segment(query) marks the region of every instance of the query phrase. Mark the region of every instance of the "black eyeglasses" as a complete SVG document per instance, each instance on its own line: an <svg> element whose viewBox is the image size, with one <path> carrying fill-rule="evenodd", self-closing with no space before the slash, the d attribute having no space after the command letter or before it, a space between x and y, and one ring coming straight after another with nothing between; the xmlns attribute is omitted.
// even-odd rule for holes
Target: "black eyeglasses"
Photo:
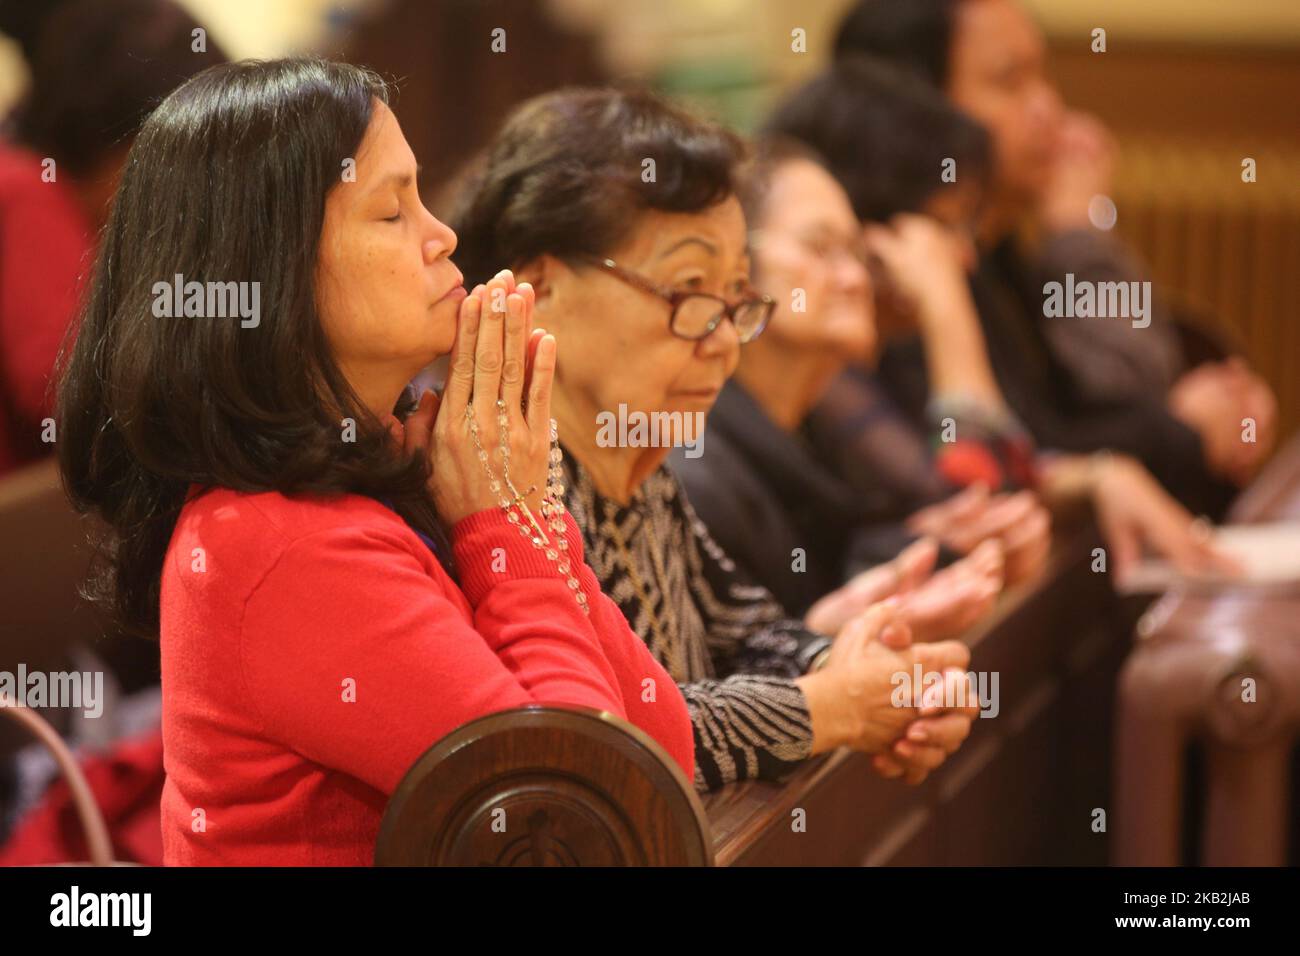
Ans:
<svg viewBox="0 0 1300 956"><path fill-rule="evenodd" d="M669 326L671 334L689 340L700 340L712 333L726 317L732 321L742 344L750 342L757 338L766 326L776 303L770 296L753 293L733 303L712 294L672 290L619 266L611 259L595 256L579 256L580 260L604 270L628 284L666 300L672 307Z"/></svg>

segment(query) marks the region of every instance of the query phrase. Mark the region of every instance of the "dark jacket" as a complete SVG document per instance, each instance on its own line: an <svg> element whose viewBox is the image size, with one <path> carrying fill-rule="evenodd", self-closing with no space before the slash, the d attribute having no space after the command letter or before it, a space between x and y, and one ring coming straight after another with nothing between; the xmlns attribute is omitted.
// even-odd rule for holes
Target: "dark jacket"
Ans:
<svg viewBox="0 0 1300 956"><path fill-rule="evenodd" d="M851 573L892 558L915 537L899 521L913 506L882 491L875 495L862 493L840 479L802 436L788 434L772 422L744 388L733 380L724 389L709 416L699 457L689 459L680 448L674 451L669 463L685 487L695 511L730 558L774 594L791 614L802 615L814 601L842 584Z"/></svg>

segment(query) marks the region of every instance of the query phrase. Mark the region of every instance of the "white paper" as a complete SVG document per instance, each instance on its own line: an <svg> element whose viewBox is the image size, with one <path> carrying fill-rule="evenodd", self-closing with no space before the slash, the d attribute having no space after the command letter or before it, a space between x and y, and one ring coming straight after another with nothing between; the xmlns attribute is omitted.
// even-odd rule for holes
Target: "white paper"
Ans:
<svg viewBox="0 0 1300 956"><path fill-rule="evenodd" d="M1221 526L1212 532L1212 540L1216 548L1236 560L1244 570L1240 577L1227 577L1218 573L1202 575L1185 575L1176 570L1163 558L1146 558L1119 582L1120 590L1129 593L1148 593L1162 591L1179 584L1228 583L1239 585L1270 585L1300 582L1300 521L1261 524Z"/></svg>

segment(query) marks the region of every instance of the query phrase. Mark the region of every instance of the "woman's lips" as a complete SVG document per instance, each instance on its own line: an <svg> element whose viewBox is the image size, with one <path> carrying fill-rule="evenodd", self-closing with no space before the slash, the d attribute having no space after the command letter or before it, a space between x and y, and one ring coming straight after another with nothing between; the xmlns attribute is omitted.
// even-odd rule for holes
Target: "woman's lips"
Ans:
<svg viewBox="0 0 1300 956"><path fill-rule="evenodd" d="M458 301L462 300L469 294L462 283L459 283L438 300L438 303L454 299Z"/></svg>

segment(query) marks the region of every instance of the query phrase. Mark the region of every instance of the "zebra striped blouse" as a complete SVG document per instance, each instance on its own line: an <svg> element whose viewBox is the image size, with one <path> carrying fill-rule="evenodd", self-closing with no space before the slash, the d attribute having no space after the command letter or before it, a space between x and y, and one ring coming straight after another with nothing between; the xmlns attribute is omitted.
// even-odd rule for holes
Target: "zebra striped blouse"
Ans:
<svg viewBox="0 0 1300 956"><path fill-rule="evenodd" d="M606 593L621 609L633 628L681 688L691 716L695 737L697 790L711 790L738 779L778 779L811 754L812 730L806 701L794 681L830 641L788 616L769 591L748 581L714 541L686 499L682 488L666 464L644 482L626 507L598 494L583 466L566 453L566 505L583 531L586 557Z"/></svg>

